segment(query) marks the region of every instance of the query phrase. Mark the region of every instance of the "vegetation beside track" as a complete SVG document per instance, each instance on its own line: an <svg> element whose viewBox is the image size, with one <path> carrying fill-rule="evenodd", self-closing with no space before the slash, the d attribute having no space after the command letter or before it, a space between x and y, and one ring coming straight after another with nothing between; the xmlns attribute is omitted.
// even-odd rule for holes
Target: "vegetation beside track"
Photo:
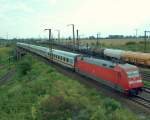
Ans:
<svg viewBox="0 0 150 120"><path fill-rule="evenodd" d="M57 72L55 69L48 66L42 62L32 58L31 56L27 56L17 64L16 75L7 84L3 85L0 89L0 119L5 120L63 120L75 120L73 119L82 120L140 120L135 115L122 107L120 103L108 97L101 95L101 93L96 91L95 89L87 88L76 81L68 78ZM144 120L147 118L141 118Z"/></svg>
<svg viewBox="0 0 150 120"><path fill-rule="evenodd" d="M104 44L101 46L111 48L124 50L129 51L133 51L144 52L144 42L140 41L141 42L128 42L122 45L117 45L109 44L111 45ZM146 52L150 52L150 42L147 42Z"/></svg>
<svg viewBox="0 0 150 120"><path fill-rule="evenodd" d="M0 46L0 78L7 73L10 68L11 70L11 68L15 66L12 64L13 58L9 57L13 55L13 47L11 46Z"/></svg>

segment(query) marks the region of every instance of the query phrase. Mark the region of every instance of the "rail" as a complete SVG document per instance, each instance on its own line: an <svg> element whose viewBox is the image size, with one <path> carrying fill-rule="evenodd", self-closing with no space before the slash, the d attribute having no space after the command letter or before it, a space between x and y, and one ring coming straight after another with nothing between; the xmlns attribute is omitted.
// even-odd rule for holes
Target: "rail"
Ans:
<svg viewBox="0 0 150 120"><path fill-rule="evenodd" d="M147 73L143 71L141 71L141 74L143 78L143 80L148 81L150 82L150 73Z"/></svg>
<svg viewBox="0 0 150 120"><path fill-rule="evenodd" d="M0 78L0 85L2 85L7 81L14 75L15 71L13 68L12 70L8 71L4 76Z"/></svg>
<svg viewBox="0 0 150 120"><path fill-rule="evenodd" d="M146 108L150 109L150 100L140 96L135 96L129 99L131 99L131 100L145 107Z"/></svg>
<svg viewBox="0 0 150 120"><path fill-rule="evenodd" d="M146 87L143 87L143 91L150 94L150 88Z"/></svg>

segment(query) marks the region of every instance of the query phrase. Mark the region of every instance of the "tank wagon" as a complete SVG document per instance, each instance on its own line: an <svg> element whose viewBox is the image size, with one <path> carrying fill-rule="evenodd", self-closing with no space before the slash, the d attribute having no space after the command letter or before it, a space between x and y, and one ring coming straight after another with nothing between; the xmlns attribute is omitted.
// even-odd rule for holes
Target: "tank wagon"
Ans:
<svg viewBox="0 0 150 120"><path fill-rule="evenodd" d="M33 52L46 58L50 60L54 60L52 61L59 64L59 65L63 65L64 67L69 68L73 70L78 73L97 81L110 87L125 94L132 95L136 95L141 91L142 91L143 84L142 79L140 75L139 70L136 66L128 64L117 64L110 61L99 59L89 57L78 54L73 53L54 49L51 52L48 48L22 43L17 43L17 46L29 51ZM44 52L45 50L45 54Z"/></svg>
<svg viewBox="0 0 150 120"><path fill-rule="evenodd" d="M150 53L133 52L131 51L118 50L114 49L105 49L104 52L104 56L111 58L117 59L118 60L122 60L126 62L132 63L137 65L141 65L150 67Z"/></svg>

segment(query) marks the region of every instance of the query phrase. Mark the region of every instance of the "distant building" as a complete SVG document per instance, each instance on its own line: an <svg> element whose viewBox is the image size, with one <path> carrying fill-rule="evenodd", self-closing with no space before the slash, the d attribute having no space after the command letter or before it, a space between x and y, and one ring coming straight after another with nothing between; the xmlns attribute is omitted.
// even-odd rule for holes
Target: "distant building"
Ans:
<svg viewBox="0 0 150 120"><path fill-rule="evenodd" d="M93 36L89 36L89 39L97 39Z"/></svg>
<svg viewBox="0 0 150 120"><path fill-rule="evenodd" d="M124 36L122 35L109 35L110 36L107 38L116 39L124 38Z"/></svg>

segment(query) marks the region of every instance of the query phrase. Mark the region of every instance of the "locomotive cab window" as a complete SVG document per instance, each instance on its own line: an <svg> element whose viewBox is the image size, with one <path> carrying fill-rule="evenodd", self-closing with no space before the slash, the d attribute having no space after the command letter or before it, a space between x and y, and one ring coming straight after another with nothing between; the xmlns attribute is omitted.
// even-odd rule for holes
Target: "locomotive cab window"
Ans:
<svg viewBox="0 0 150 120"><path fill-rule="evenodd" d="M130 71L128 72L127 73L129 78L136 77L140 76L140 75L139 71Z"/></svg>

